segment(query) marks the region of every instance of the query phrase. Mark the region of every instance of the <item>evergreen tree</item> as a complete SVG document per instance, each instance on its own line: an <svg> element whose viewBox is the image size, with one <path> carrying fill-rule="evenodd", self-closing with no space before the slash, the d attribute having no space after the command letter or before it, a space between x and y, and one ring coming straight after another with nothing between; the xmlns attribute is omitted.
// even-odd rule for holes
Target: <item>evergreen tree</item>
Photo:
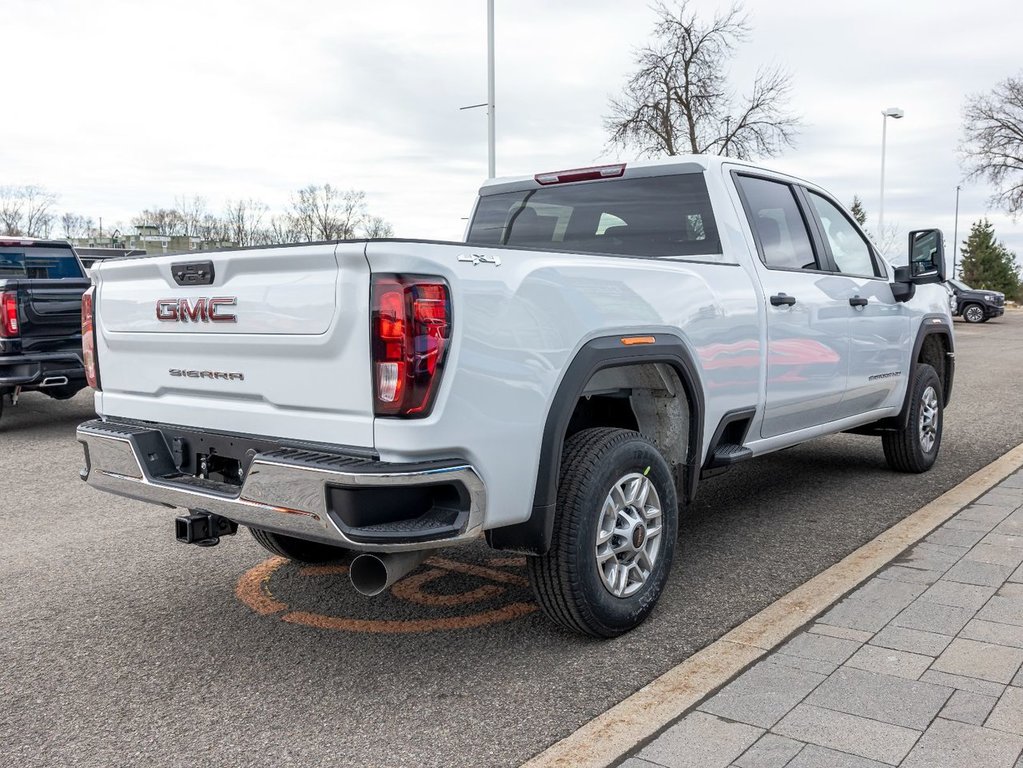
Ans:
<svg viewBox="0 0 1023 768"><path fill-rule="evenodd" d="M1020 287L1020 279L1014 254L1006 249L995 237L992 224L986 218L973 224L969 236L963 243L961 266L961 276L964 281L974 288L1000 291L1011 297L1016 295Z"/></svg>
<svg viewBox="0 0 1023 768"><path fill-rule="evenodd" d="M854 218L861 227L865 227L867 218L867 214L863 207L862 202L855 194L853 200L850 211Z"/></svg>

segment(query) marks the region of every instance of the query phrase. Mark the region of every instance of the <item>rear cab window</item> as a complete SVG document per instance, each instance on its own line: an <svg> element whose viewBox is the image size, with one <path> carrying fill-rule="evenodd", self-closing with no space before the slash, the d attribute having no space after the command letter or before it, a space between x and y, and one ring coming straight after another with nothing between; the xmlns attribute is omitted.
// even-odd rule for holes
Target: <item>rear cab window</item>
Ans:
<svg viewBox="0 0 1023 768"><path fill-rule="evenodd" d="M466 240L475 245L500 245L562 251L645 257L697 256L721 253L721 245L703 173L690 173L553 185L531 189L481 195Z"/></svg>
<svg viewBox="0 0 1023 768"><path fill-rule="evenodd" d="M787 183L758 177L737 174L735 178L749 222L754 233L761 260L769 269L820 271L822 267L815 252L806 222L798 204L793 187Z"/></svg>
<svg viewBox="0 0 1023 768"><path fill-rule="evenodd" d="M0 279L9 278L42 279L79 279L85 276L81 266L73 251L69 248L25 246L0 246Z"/></svg>

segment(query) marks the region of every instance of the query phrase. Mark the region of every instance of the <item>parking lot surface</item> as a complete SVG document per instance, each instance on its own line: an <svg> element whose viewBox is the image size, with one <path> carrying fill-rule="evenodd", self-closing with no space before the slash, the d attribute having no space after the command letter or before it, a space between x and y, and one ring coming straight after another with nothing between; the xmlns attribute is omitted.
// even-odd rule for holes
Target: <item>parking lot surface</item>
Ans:
<svg viewBox="0 0 1023 768"><path fill-rule="evenodd" d="M0 765L250 765L511 766L542 750L1023 440L1018 380L1023 364L1023 312L976 327L957 323L958 371L938 465L925 476L895 475L886 468L879 439L841 434L763 458L702 483L697 503L683 514L679 555L668 588L648 623L614 642L567 635L543 619L532 603L521 560L478 547L442 551L382 599L361 598L349 586L343 565L305 569L270 557L245 533L206 550L173 541L173 512L95 492L76 478L82 459L73 428L93 414L88 393L63 404L32 394L4 412L0 440Z"/></svg>

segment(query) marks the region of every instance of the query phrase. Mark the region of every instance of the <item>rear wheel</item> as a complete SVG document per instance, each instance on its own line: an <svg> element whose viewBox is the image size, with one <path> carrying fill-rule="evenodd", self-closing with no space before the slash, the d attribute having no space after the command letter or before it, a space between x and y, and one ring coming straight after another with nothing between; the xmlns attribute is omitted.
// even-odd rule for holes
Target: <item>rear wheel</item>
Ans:
<svg viewBox="0 0 1023 768"><path fill-rule="evenodd" d="M914 372L910 392L911 402L909 418L906 428L884 434L882 438L883 450L889 466L896 471L918 473L928 471L935 462L940 445L943 426L943 404L941 384L934 368L925 364L919 364Z"/></svg>
<svg viewBox="0 0 1023 768"><path fill-rule="evenodd" d="M962 316L967 323L979 323L983 322L985 318L983 309L980 305L970 303L962 310Z"/></svg>
<svg viewBox="0 0 1023 768"><path fill-rule="evenodd" d="M341 560L350 556L349 550L320 543L288 536L256 528L250 528L251 535L260 545L273 554L301 563L321 563Z"/></svg>
<svg viewBox="0 0 1023 768"><path fill-rule="evenodd" d="M546 555L528 558L528 572L537 602L549 617L566 628L597 637L615 637L641 624L652 610L668 578L676 544L678 524L677 496L669 467L654 445L636 432L621 429L601 428L582 430L567 440L563 456L551 549Z"/></svg>

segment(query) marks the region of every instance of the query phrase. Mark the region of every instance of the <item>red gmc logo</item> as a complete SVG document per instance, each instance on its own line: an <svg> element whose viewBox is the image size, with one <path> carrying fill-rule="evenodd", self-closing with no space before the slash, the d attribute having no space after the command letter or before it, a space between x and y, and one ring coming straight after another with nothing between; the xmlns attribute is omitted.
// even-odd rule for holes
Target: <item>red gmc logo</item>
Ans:
<svg viewBox="0 0 1023 768"><path fill-rule="evenodd" d="M186 298L174 299L159 299L156 304L156 318L161 321L188 322L237 322L236 314L227 313L221 308L237 306L237 297L217 297L211 298L201 297L191 300Z"/></svg>

